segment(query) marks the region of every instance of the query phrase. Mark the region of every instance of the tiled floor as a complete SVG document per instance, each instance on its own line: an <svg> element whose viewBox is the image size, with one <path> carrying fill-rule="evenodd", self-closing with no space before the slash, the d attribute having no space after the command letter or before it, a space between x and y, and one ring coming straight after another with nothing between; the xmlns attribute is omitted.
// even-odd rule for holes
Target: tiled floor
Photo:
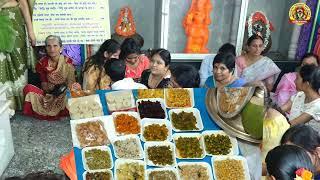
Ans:
<svg viewBox="0 0 320 180"><path fill-rule="evenodd" d="M42 121L17 114L11 119L11 126L13 137L14 144L15 154L11 162L1 177L4 178L14 176L22 176L32 172L44 171L51 170L57 173L61 174L63 173L59 168L59 159L63 154L67 153L71 150L72 146L72 142L70 126L69 120L67 119L59 121Z"/></svg>

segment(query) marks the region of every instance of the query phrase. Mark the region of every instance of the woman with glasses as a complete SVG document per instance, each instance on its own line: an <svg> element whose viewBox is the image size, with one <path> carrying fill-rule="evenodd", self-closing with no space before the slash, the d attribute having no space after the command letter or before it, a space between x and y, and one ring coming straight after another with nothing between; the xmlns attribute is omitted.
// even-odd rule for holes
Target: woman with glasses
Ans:
<svg viewBox="0 0 320 180"><path fill-rule="evenodd" d="M150 69L143 71L141 78L141 83L152 89L155 88L164 88L168 87L168 82L169 84L171 74L169 69L169 65L171 61L171 56L169 51L165 49L156 49L152 55L152 56L150 64Z"/></svg>
<svg viewBox="0 0 320 180"><path fill-rule="evenodd" d="M135 40L131 38L128 38L123 41L120 48L121 52L118 58L124 60L126 63L126 70L125 77L127 78L131 78L136 79L134 80L140 79L141 75L144 70L149 69L149 59L144 55L140 53L140 47Z"/></svg>
<svg viewBox="0 0 320 180"><path fill-rule="evenodd" d="M238 77L242 78L248 83L256 84L262 82L269 92L272 91L274 85L281 71L275 63L269 58L261 55L264 49L264 41L262 37L258 35L252 35L247 41L247 53L241 56L236 59L236 70Z"/></svg>
<svg viewBox="0 0 320 180"><path fill-rule="evenodd" d="M244 86L245 82L243 78L238 78L234 75L235 63L235 57L233 54L229 53L220 53L215 56L215 57L213 61L213 76L211 76L206 80L205 85L205 86L209 88L222 87L240 87Z"/></svg>

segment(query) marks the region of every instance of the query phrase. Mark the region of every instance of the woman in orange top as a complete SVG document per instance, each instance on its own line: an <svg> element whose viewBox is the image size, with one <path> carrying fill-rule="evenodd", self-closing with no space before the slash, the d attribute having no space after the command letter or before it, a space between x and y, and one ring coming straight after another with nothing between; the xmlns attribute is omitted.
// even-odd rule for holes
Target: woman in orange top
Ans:
<svg viewBox="0 0 320 180"><path fill-rule="evenodd" d="M125 77L128 78L132 78L136 80L140 78L143 71L147 69L149 69L149 62L150 64L148 57L140 53L140 47L135 40L131 38L126 38L128 39L125 39L120 48L121 48L121 52L119 58L120 59L124 60L126 63L126 68Z"/></svg>

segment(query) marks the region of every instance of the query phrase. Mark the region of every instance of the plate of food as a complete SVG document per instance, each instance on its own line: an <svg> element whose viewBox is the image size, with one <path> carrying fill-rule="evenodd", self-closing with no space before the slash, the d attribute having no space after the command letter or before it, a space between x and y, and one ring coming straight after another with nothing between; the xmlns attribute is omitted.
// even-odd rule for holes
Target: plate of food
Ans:
<svg viewBox="0 0 320 180"><path fill-rule="evenodd" d="M144 157L144 153L142 147L141 142L138 136L136 135L125 135L127 136L122 136L115 138L112 144L114 150L114 154L116 158L135 159L143 159Z"/></svg>
<svg viewBox="0 0 320 180"><path fill-rule="evenodd" d="M146 179L146 165L144 161L140 160L122 159L117 159L115 162L115 168L114 172L115 176L115 179L122 180L127 180L131 179L144 180Z"/></svg>
<svg viewBox="0 0 320 180"><path fill-rule="evenodd" d="M142 99L155 98L160 98L164 99L164 89L140 89L136 90L138 91L138 99Z"/></svg>
<svg viewBox="0 0 320 180"><path fill-rule="evenodd" d="M250 180L249 168L248 167L247 162L245 158L241 156L213 156L211 162L212 162L213 174L215 180L227 180L231 179L244 180Z"/></svg>
<svg viewBox="0 0 320 180"><path fill-rule="evenodd" d="M237 140L236 138L232 137L227 134L222 130L210 130L202 132L202 138L204 142L205 150L207 155L213 156L214 155L237 155L239 154L239 150Z"/></svg>
<svg viewBox="0 0 320 180"><path fill-rule="evenodd" d="M83 179L86 180L98 179L109 180L113 180L113 174L111 170L107 169L105 170L95 170L85 171L83 174Z"/></svg>
<svg viewBox="0 0 320 180"><path fill-rule="evenodd" d="M107 92L105 95L106 100L109 112L122 111L136 110L135 109L135 101L133 96L132 91L124 90L119 91Z"/></svg>
<svg viewBox="0 0 320 180"><path fill-rule="evenodd" d="M141 130L141 121L138 113L136 112L114 112L113 114L112 112L113 121L116 135L118 136L132 134L140 134Z"/></svg>
<svg viewBox="0 0 320 180"><path fill-rule="evenodd" d="M173 139L175 144L176 157L179 159L203 159L205 156L205 154L203 142L201 139L201 134L197 133L177 133L173 135Z"/></svg>
<svg viewBox="0 0 320 180"><path fill-rule="evenodd" d="M136 105L138 109L139 114L141 119L146 118L165 119L167 119L167 113L163 99L159 98L151 98L149 99L141 99L137 100Z"/></svg>
<svg viewBox="0 0 320 180"><path fill-rule="evenodd" d="M109 147L107 146L97 146L93 147L87 147L82 149L82 158L85 171L86 170L95 170L108 169L112 169L113 167L113 161L111 151Z"/></svg>
<svg viewBox="0 0 320 180"><path fill-rule="evenodd" d="M171 166L176 166L176 161L174 147L173 143L169 142L148 142L144 144L144 148L145 152L146 160L147 165L152 166L164 167Z"/></svg>
<svg viewBox="0 0 320 180"><path fill-rule="evenodd" d="M208 180L213 180L212 170L211 169L210 165L206 162L179 162L178 165L178 169L180 177L181 180L199 179Z"/></svg>
<svg viewBox="0 0 320 180"><path fill-rule="evenodd" d="M181 109L173 109L169 110L169 115L173 130L177 132L188 131L202 131L203 129L203 124L199 109L193 108L183 108Z"/></svg>
<svg viewBox="0 0 320 180"><path fill-rule="evenodd" d="M191 88L167 88L169 89L165 89L165 104L167 108L188 108L194 107L194 96L193 89Z"/></svg>
<svg viewBox="0 0 320 180"><path fill-rule="evenodd" d="M172 137L172 129L169 121L167 120L159 119L155 119L143 118L141 124L142 124L141 133L141 139L143 142L154 141L171 141Z"/></svg>
<svg viewBox="0 0 320 180"><path fill-rule="evenodd" d="M170 167L165 167L161 168L147 169L147 176L149 180L157 179L162 180L162 179L167 180L179 180L178 170L176 168Z"/></svg>
<svg viewBox="0 0 320 180"><path fill-rule="evenodd" d="M224 87L226 88L217 89L217 103L218 111L221 116L225 118L230 118L234 117L239 114L244 107L248 102L253 95L254 93L254 88L252 87L231 88Z"/></svg>
<svg viewBox="0 0 320 180"><path fill-rule="evenodd" d="M99 95L92 95L88 96L73 98L68 99L68 103L67 107L69 111L71 119L79 119L95 117L99 116L103 116L103 112L102 105L100 101Z"/></svg>

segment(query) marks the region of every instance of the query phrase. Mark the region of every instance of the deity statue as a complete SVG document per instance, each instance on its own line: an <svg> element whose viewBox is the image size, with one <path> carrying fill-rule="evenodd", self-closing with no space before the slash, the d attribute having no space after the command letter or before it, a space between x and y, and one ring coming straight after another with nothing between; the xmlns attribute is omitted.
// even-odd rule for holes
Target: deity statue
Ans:
<svg viewBox="0 0 320 180"><path fill-rule="evenodd" d="M186 46L184 50L185 53L208 53L209 51L207 47L206 47L208 42L209 36L209 30L208 26L210 25L211 21L210 17L210 13L212 9L212 5L210 1L211 0L192 0L192 3L190 8L188 12L183 21L183 26L185 30L185 32L187 36L187 42Z"/></svg>
<svg viewBox="0 0 320 180"><path fill-rule="evenodd" d="M118 35L127 37L130 36L134 35L136 33L136 29L131 9L127 6L122 8L121 8L118 20L116 25L115 30Z"/></svg>

